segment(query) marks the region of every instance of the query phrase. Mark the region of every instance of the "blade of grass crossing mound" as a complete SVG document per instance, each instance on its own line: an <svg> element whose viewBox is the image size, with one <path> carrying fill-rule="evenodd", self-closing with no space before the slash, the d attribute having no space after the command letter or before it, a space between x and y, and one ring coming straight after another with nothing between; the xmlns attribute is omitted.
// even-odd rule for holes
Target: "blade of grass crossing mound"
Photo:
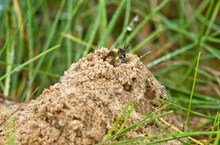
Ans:
<svg viewBox="0 0 220 145"><path fill-rule="evenodd" d="M197 59L197 61L195 71L194 77L193 84L191 92L190 97L188 108L188 110L191 110L192 100L193 100L193 96L195 88L196 81L198 69L199 66L200 56L201 53L199 52ZM188 111L187 110L186 121L185 119L184 130L187 131L188 129L188 125L190 112Z"/></svg>
<svg viewBox="0 0 220 145"><path fill-rule="evenodd" d="M134 30L128 37L126 40L126 42L130 42L137 34L144 26L154 15L166 5L169 1L170 0L164 0L159 4L161 5L159 5L148 15L144 18L144 19Z"/></svg>
<svg viewBox="0 0 220 145"><path fill-rule="evenodd" d="M157 118L159 118L167 115L173 112L174 111L169 111L164 113L151 117L147 117L136 123L130 126L125 129L124 129L112 136L110 137L113 138L117 138L128 132L133 129L137 127L147 123Z"/></svg>
<svg viewBox="0 0 220 145"><path fill-rule="evenodd" d="M121 113L114 123L111 128L108 132L107 135L104 136L103 141L104 142L109 139L109 138L112 134L112 133L116 128L124 116L126 112L127 112L130 105L131 104L127 104L124 109L123 109Z"/></svg>
<svg viewBox="0 0 220 145"><path fill-rule="evenodd" d="M118 132L120 132L123 128L124 130L124 128L128 121L133 110L135 105L134 104L133 102L129 107L130 107L128 110L128 112L124 120L124 121L121 126Z"/></svg>
<svg viewBox="0 0 220 145"><path fill-rule="evenodd" d="M152 120L158 117L161 117L168 114L172 112L173 111L167 112L166 113L156 116L152 116L154 115L158 112L166 108L168 106L166 105L162 107L148 115L146 115L148 116L144 118L138 122L133 124L130 126L124 129L119 132L118 132L110 137L109 138L109 139L113 139L113 138L115 139L119 137L125 133L130 131L131 130L139 126L141 126L141 125L151 121Z"/></svg>
<svg viewBox="0 0 220 145"><path fill-rule="evenodd" d="M103 46L106 42L107 41L107 37L109 36L113 29L118 19L123 8L126 1L127 0L122 0L119 5L115 13L109 23L109 25L107 29L107 32L102 36L100 41L98 45L99 48Z"/></svg>

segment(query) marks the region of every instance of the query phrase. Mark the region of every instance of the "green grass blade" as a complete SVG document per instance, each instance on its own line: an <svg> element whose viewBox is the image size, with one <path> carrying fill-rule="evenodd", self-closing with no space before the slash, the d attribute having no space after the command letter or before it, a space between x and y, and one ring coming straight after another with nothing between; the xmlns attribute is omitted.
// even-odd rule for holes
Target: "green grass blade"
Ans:
<svg viewBox="0 0 220 145"><path fill-rule="evenodd" d="M123 128L124 130L124 128L128 121L133 110L135 106L133 102L128 110L128 112L124 120L124 121L121 126L119 130L117 131L120 132Z"/></svg>
<svg viewBox="0 0 220 145"><path fill-rule="evenodd" d="M55 20L51 28L50 34L49 32L47 39L48 38L43 48L43 50L47 50L51 44L52 40L54 37L55 32L57 28L58 22L59 18L60 20L62 10L64 7L64 3L65 5L66 0L62 0L62 2L59 10L57 14L56 15ZM37 72L38 72L44 60L44 57L41 57L39 60L34 72L31 79L30 79L28 83L27 88L24 92L21 98L23 100L25 100L26 95L32 84L35 79L36 75L37 77Z"/></svg>
<svg viewBox="0 0 220 145"><path fill-rule="evenodd" d="M168 106L166 105L162 107L148 115L146 115L148 116L144 118L138 122L133 124L130 126L124 129L119 132L118 132L107 139L109 140L114 138L115 139L119 137L125 133L128 132L133 129L139 126L141 126L141 125L151 121L154 119L161 117L168 114L172 112L172 111L167 112L159 115L155 115L156 113L162 110ZM156 116L153 116L154 115Z"/></svg>
<svg viewBox="0 0 220 145"><path fill-rule="evenodd" d="M14 68L14 69L9 72L8 72L4 75L1 77L0 76L0 81L6 78L7 76L12 74L18 71L19 71L25 66L29 64L43 56L52 51L58 48L59 47L61 46L59 45L57 45L53 47L48 49L45 51L36 56L31 59L30 59L27 61Z"/></svg>
<svg viewBox="0 0 220 145"><path fill-rule="evenodd" d="M159 58L146 65L147 67L151 67L158 64L163 61L165 61L171 58L187 51L193 48L195 48L193 47L197 44L193 43L191 44L190 44L182 48L180 48L175 51L171 53L166 54L166 55Z"/></svg>
<svg viewBox="0 0 220 145"><path fill-rule="evenodd" d="M177 139L189 137L194 136L208 135L213 134L217 134L217 132L184 132L182 133L178 133L174 134L170 135L172 134L166 135L156 136L156 137L161 139L154 141L153 141L147 144L150 144L148 145L152 144L156 144L164 142L171 140L173 140L176 138ZM166 139L166 136L175 136L175 138L174 137L167 137ZM200 145L203 145L201 142Z"/></svg>
<svg viewBox="0 0 220 145"><path fill-rule="evenodd" d="M210 96L200 94L196 93L194 93L194 98L196 98L210 102L220 103L220 100L218 100ZM166 86L165 87L175 91L182 94L187 95L187 96L191 94L190 93L182 89L175 87L174 87L171 85L169 85L164 83L162 84Z"/></svg>
<svg viewBox="0 0 220 145"><path fill-rule="evenodd" d="M87 34L88 38L88 45L87 45L85 50L83 52L83 57L87 55L90 49L92 44L97 32L101 18L101 14L100 12L94 21L92 25L89 26L91 26ZM102 8L100 6L98 11L101 11Z"/></svg>
<svg viewBox="0 0 220 145"><path fill-rule="evenodd" d="M181 109L188 112L188 110L191 114L195 114L195 115L209 119L213 119L214 121L215 118L211 116L206 115L195 111L189 110L188 109L181 106L177 104L170 102L166 100L159 99L159 100L168 104L174 106L179 109Z"/></svg>
<svg viewBox="0 0 220 145"><path fill-rule="evenodd" d="M218 125L212 127L216 127L216 129L218 133L215 139L214 145L219 145L220 139L220 116L218 111L217 116L217 120L218 120L216 124ZM213 130L212 132L214 132Z"/></svg>
<svg viewBox="0 0 220 145"><path fill-rule="evenodd" d="M197 59L197 64L196 65L194 77L193 84L191 92L190 97L188 108L188 110L191 110L191 108L193 97L194 92L195 88L196 81L197 77L198 67L199 67L200 55L202 53L199 52ZM188 130L188 125L190 112L188 111L187 110L186 121L185 119L184 129L185 131Z"/></svg>
<svg viewBox="0 0 220 145"><path fill-rule="evenodd" d="M108 35L109 36L113 29L116 23L116 22L118 19L123 8L126 1L127 0L122 0L119 5L115 13L109 23L109 25L107 29L107 32L104 34L103 35L101 38L100 43L99 41L98 47L100 48L106 43L107 39Z"/></svg>
<svg viewBox="0 0 220 145"><path fill-rule="evenodd" d="M194 136L209 135L213 134L214 135L219 133L216 131L212 132L187 132L179 133L167 134L163 134L152 136L144 137L140 137L133 139L128 139L120 141L113 143L109 144L112 145L119 145L127 143L128 144L138 144L136 143L142 144L146 144L146 145L164 143L171 140L184 138ZM199 143L201 145L203 145L204 144L200 142L196 142ZM187 143L186 141L185 144ZM152 140L154 141L151 141Z"/></svg>
<svg viewBox="0 0 220 145"><path fill-rule="evenodd" d="M205 40L211 42L216 43L220 43L220 39L218 38L208 37L207 36Z"/></svg>
<svg viewBox="0 0 220 145"><path fill-rule="evenodd" d="M211 132L215 131L215 127L218 121L219 117L219 112L217 112L214 122L212 128ZM213 136L213 134L210 134L207 144L208 145L209 145Z"/></svg>
<svg viewBox="0 0 220 145"><path fill-rule="evenodd" d="M6 32L6 46L5 44L6 48L6 64L7 62L6 69L6 73L9 73L11 71L12 67L11 63L13 62L13 54L14 56L13 52L14 54L13 49L13 45L12 47L10 40L11 42L10 32L9 23L9 19L7 14L5 12L5 16L6 20L5 22ZM7 75L9 76L6 76L5 83L4 92L4 96L9 96L9 92L11 79L11 75Z"/></svg>
<svg viewBox="0 0 220 145"><path fill-rule="evenodd" d="M201 50L202 38L206 38L202 35L204 35L205 30L208 19L208 18L210 15L213 5L214 0L212 0L210 4L207 13L206 11L206 15L204 21L202 23L202 27L201 25L200 29L196 42L194 57L193 65L195 64L197 55L198 55ZM186 79L191 73L193 69L193 67L189 67L187 71L183 77L182 78L181 82L184 82Z"/></svg>
<svg viewBox="0 0 220 145"><path fill-rule="evenodd" d="M117 46L118 45L120 44L118 43L124 42L124 40L126 36L127 28L130 24L129 25L129 20L131 8L131 1L129 0L127 0L126 7L125 17L123 26L122 31L113 44L111 45L110 50L111 50ZM135 16L131 22L132 23L134 22L135 18Z"/></svg>
<svg viewBox="0 0 220 145"><path fill-rule="evenodd" d="M159 17L161 21L162 25L163 23L164 30L165 28L173 31L177 33L176 34L180 35L181 34L188 38L189 39L194 41L196 38L197 40L197 38L196 34L193 33L186 30L186 28L183 28L178 25L172 21L168 19L162 15L159 15Z"/></svg>
<svg viewBox="0 0 220 145"><path fill-rule="evenodd" d="M204 48L205 49L208 51L214 56L218 59L220 60L220 51L213 47L208 45L209 44L202 44L202 45Z"/></svg>
<svg viewBox="0 0 220 145"><path fill-rule="evenodd" d="M169 111L158 115L156 115L152 117L147 117L143 119L137 123L133 124L125 129L122 130L114 135L111 136L111 138L117 138L128 132L133 129L137 127L147 123L157 118L159 118L167 115L173 112L174 111Z"/></svg>
<svg viewBox="0 0 220 145"><path fill-rule="evenodd" d="M151 34L141 42L135 47L131 50L131 53L134 53L144 46L146 44L149 42L161 33L163 29L161 28L158 29L154 32Z"/></svg>
<svg viewBox="0 0 220 145"><path fill-rule="evenodd" d="M107 31L107 14L106 10L107 12L106 8L106 4L105 0L99 0L100 7L99 10L100 10L99 13L101 13L101 24L100 22L101 26L101 34L99 35L105 34Z"/></svg>
<svg viewBox="0 0 220 145"><path fill-rule="evenodd" d="M112 133L116 128L122 119L125 115L126 111L127 112L130 105L131 104L127 104L124 109L123 109L121 113L114 123L111 128L108 132L107 135L104 136L103 141L104 142L109 139L112 134Z"/></svg>
<svg viewBox="0 0 220 145"><path fill-rule="evenodd" d="M170 1L168 0L164 0L159 4L161 5L159 5L148 15L144 18L144 19L134 30L128 37L126 40L126 42L130 42L137 34L152 17L160 10Z"/></svg>
<svg viewBox="0 0 220 145"><path fill-rule="evenodd" d="M82 0L78 0L80 1L76 1L74 2L76 3L72 3L75 1L71 1L70 2L69 4L67 1L69 10L68 15L69 13L68 18L68 20L63 29L64 29L63 31L67 33L70 33L72 30L71 26L73 21L75 20L74 17L75 16L76 18L76 14L80 7L84 1ZM71 65L73 56L73 53L70 52L74 52L71 50L73 49L72 46L72 41L71 41L67 39L66 40L66 51L71 53L68 53L67 54L66 60L67 64L67 67ZM60 43L62 43L63 37L60 37L58 41ZM52 65L51 65L47 68L51 68Z"/></svg>
<svg viewBox="0 0 220 145"><path fill-rule="evenodd" d="M220 5L220 1L217 1L217 4L216 4L214 9L212 13L210 22L208 24L207 29L205 33L205 36L209 36L208 35L213 27L214 21L216 18L219 11ZM213 0L211 4L210 5L212 4L213 6L214 1L215 0ZM213 7L209 8L212 9L212 8Z"/></svg>
<svg viewBox="0 0 220 145"><path fill-rule="evenodd" d="M28 9L27 15L28 19L27 30L29 43L28 48L29 52L28 50L28 57L29 59L33 58L34 46L33 34L32 25L32 16L31 12L32 8L31 1L26 1ZM33 62L29 63L29 65L28 78L31 79L33 74ZM32 94L31 93L31 88L28 92L28 95Z"/></svg>
<svg viewBox="0 0 220 145"><path fill-rule="evenodd" d="M211 0L210 5L209 3L208 11L206 13L205 18L200 29L199 36L197 41L197 45L196 50L197 48L197 53L196 53L197 55L200 50L200 46L201 42L205 29L207 22L212 10L213 6L215 0Z"/></svg>

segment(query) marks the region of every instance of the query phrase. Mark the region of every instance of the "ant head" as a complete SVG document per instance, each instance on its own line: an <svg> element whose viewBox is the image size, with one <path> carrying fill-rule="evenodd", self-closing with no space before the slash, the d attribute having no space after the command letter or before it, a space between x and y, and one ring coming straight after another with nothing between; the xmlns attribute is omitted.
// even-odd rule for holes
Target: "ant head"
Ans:
<svg viewBox="0 0 220 145"><path fill-rule="evenodd" d="M128 51L127 50L130 46L131 45L126 45L126 41L123 48L118 48L124 50L124 51Z"/></svg>
<svg viewBox="0 0 220 145"><path fill-rule="evenodd" d="M128 49L130 45L125 45L123 48L123 50L127 51L127 49Z"/></svg>
<svg viewBox="0 0 220 145"><path fill-rule="evenodd" d="M125 58L126 57L126 53L125 49L123 49L119 48L119 53L121 58Z"/></svg>
<svg viewBox="0 0 220 145"><path fill-rule="evenodd" d="M129 45L126 45L126 42L123 48L119 48L120 54L122 58L125 58L126 56L126 52L129 47Z"/></svg>

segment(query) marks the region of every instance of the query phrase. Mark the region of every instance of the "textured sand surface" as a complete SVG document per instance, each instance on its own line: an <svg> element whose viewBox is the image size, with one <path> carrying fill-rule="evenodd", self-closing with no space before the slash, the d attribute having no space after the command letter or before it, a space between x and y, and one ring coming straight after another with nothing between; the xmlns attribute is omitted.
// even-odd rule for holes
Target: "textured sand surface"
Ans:
<svg viewBox="0 0 220 145"><path fill-rule="evenodd" d="M7 136L13 135L17 144L32 144L30 145L47 144L94 144L100 142L111 127L114 122L120 114L127 103L134 102L135 104L135 108L128 122L127 126L145 117L145 115L151 113L152 111L161 107L163 104L155 100L156 97L164 99L167 98L164 87L160 85L148 70L144 66L137 56L130 54L126 56L127 62L115 67L104 60L109 51L104 48L90 54L73 64L69 68L60 79L60 81L47 89L45 89L38 99L29 102L24 104L8 119L9 114L15 111L20 105L15 105L10 107L1 108L0 123L4 122L0 127L0 144L4 144L8 140ZM133 138L146 135L146 132L151 135L164 133L163 131L153 123L149 123L142 128L137 128L137 129L125 134L122 138ZM175 141L172 141L167 144L175 144Z"/></svg>

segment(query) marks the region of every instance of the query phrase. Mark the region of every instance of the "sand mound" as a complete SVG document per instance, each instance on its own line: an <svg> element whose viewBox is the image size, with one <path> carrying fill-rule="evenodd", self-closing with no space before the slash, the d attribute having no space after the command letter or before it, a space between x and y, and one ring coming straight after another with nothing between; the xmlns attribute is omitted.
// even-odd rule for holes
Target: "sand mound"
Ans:
<svg viewBox="0 0 220 145"><path fill-rule="evenodd" d="M135 102L135 108L131 115L127 125L129 125L142 119L145 115L150 113L161 106L163 104L153 99L157 97L164 99L168 98L166 96L164 87L160 85L148 70L146 69L137 56L129 54L126 55L127 62L115 67L104 60L109 51L106 49L101 49L92 54L90 54L83 58L77 63L72 64L56 84L44 90L42 94L37 100L33 100L25 104L11 117L5 121L8 116L6 112L13 112L18 106L18 105L5 109L10 111L2 111L0 122L4 121L4 123L0 127L0 141L3 145L8 140L7 136L14 134L16 143L19 144L78 144L94 144L101 141L121 112L126 105L131 102ZM153 124L151 125L146 125L145 131L147 130L149 134L159 134L164 132L160 128ZM144 130L138 129L125 134L123 138L132 138L145 135ZM10 121L12 123L6 123Z"/></svg>

